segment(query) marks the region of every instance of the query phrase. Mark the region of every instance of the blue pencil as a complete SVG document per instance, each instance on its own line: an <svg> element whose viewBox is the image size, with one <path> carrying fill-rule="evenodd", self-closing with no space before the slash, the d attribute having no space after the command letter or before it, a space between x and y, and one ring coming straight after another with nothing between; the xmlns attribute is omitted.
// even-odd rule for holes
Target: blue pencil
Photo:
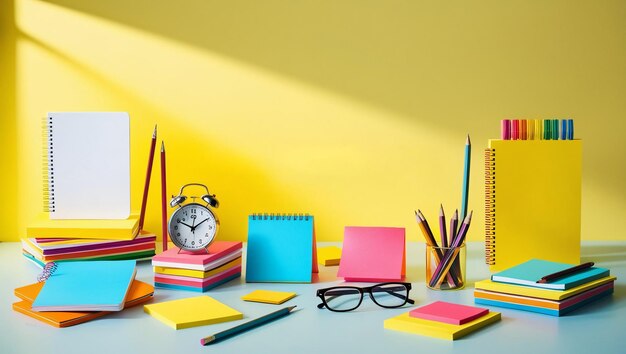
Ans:
<svg viewBox="0 0 626 354"><path fill-rule="evenodd" d="M566 119L562 119L561 122L561 130L560 134L561 136L561 140L566 140L567 138L567 121Z"/></svg>
<svg viewBox="0 0 626 354"><path fill-rule="evenodd" d="M573 140L574 138L574 130L573 119L569 119L567 120L568 130L568 140Z"/></svg>
<svg viewBox="0 0 626 354"><path fill-rule="evenodd" d="M465 152L464 170L463 179L462 199L461 208L461 214L460 219L463 220L467 214L467 210L469 191L470 170L471 154L471 144L469 134L468 134L466 139Z"/></svg>
<svg viewBox="0 0 626 354"><path fill-rule="evenodd" d="M251 329L272 321L278 318L285 316L289 314L294 310L296 306L289 306L255 319L215 334L201 339L200 341L202 345L207 345L212 343L240 333Z"/></svg>

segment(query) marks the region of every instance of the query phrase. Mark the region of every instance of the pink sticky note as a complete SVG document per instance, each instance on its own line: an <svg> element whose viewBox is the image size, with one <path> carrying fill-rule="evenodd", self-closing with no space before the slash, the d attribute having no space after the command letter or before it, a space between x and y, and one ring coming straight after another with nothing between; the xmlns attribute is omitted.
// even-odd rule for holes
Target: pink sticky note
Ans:
<svg viewBox="0 0 626 354"><path fill-rule="evenodd" d="M403 280L405 273L405 229L389 227L345 227L343 245L340 264L337 276L343 277L345 281L380 282Z"/></svg>
<svg viewBox="0 0 626 354"><path fill-rule="evenodd" d="M160 254L153 257L153 261L160 262L164 262L188 264L197 264L201 265L210 263L242 248L242 242L230 241L215 241L208 247L208 253L200 252L195 253L184 250L180 250L176 247L168 249Z"/></svg>
<svg viewBox="0 0 626 354"><path fill-rule="evenodd" d="M432 303L410 311L409 314L412 317L458 325L464 324L486 315L489 311L488 309L439 301L437 301Z"/></svg>

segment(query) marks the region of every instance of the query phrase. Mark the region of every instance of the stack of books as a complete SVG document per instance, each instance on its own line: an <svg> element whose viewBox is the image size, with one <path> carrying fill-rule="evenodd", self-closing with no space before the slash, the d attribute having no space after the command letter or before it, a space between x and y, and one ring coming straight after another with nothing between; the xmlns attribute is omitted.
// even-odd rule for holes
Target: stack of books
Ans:
<svg viewBox="0 0 626 354"><path fill-rule="evenodd" d="M156 287L163 288L204 292L241 276L242 242L226 241L215 241L208 247L208 252L200 253L193 253L176 248L172 248L152 258L155 274L154 283Z"/></svg>
<svg viewBox="0 0 626 354"><path fill-rule="evenodd" d="M50 267L51 263L45 268L48 278L43 282L36 283L15 289L15 294L21 301L13 303L13 309L18 312L53 326L61 328L78 324L149 301L153 298L154 289L151 285L135 280L135 261L73 262L62 262Z"/></svg>
<svg viewBox="0 0 626 354"><path fill-rule="evenodd" d="M534 312L554 316L562 316L591 302L612 294L616 277L611 276L608 269L597 267L588 267L557 278L552 281L542 282L537 282L547 275L552 274L570 269L573 265L569 264L533 259L492 275L491 279L475 282L475 303L480 304Z"/></svg>
<svg viewBox="0 0 626 354"><path fill-rule="evenodd" d="M155 255L156 235L146 231L138 232L138 219L135 215L126 219L86 220L52 220L43 216L28 226L27 231L28 238L22 239L22 255L41 267L52 261L89 260L113 260L148 259Z"/></svg>
<svg viewBox="0 0 626 354"><path fill-rule="evenodd" d="M501 317L500 313L496 312L491 312L487 309L439 301L438 301L392 318L385 320L384 324L384 328L415 334L437 338L451 340L458 339L492 323L499 321Z"/></svg>

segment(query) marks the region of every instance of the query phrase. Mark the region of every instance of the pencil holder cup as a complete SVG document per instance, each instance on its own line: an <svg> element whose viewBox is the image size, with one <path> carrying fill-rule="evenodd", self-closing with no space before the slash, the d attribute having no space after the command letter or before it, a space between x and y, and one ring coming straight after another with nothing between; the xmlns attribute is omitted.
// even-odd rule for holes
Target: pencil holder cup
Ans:
<svg viewBox="0 0 626 354"><path fill-rule="evenodd" d="M459 290L464 288L466 280L466 247L464 242L460 247L434 247L426 244L426 286L431 289L436 290Z"/></svg>

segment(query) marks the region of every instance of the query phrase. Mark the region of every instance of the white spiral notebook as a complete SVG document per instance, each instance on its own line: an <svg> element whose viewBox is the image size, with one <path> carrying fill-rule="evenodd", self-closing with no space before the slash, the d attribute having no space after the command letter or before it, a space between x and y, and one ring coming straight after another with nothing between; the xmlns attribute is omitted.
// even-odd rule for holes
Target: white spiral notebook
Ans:
<svg viewBox="0 0 626 354"><path fill-rule="evenodd" d="M44 126L46 140L44 156L44 209L49 212L51 219L127 219L130 214L130 137L128 112L52 112L47 115Z"/></svg>

